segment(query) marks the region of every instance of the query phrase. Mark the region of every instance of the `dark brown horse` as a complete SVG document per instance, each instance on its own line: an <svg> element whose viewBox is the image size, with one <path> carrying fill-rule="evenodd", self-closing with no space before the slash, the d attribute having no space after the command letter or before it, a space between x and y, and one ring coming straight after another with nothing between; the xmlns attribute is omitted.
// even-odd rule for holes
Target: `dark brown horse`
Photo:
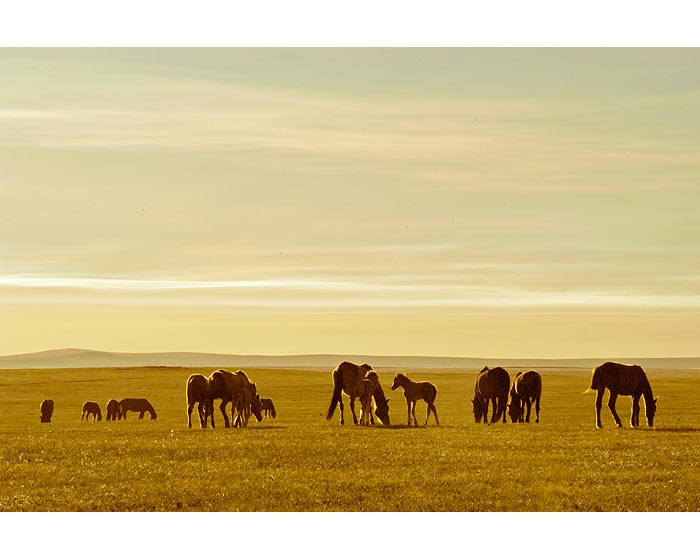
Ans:
<svg viewBox="0 0 700 560"><path fill-rule="evenodd" d="M121 419L121 415L119 403L116 399L111 399L107 402L106 409L107 412L106 417L106 421L115 421Z"/></svg>
<svg viewBox="0 0 700 560"><path fill-rule="evenodd" d="M273 419L276 418L276 411L272 399L261 398L261 408L263 412L265 417L271 416Z"/></svg>
<svg viewBox="0 0 700 560"><path fill-rule="evenodd" d="M236 415L233 426L247 427L250 415L254 414L258 422L262 420L261 404L257 394L256 384L250 381L245 372L239 370L234 373L220 369L213 372L208 379L211 399L222 399L220 409L224 419L225 427L231 427L231 423L226 412L227 403L232 403L232 416ZM212 414L212 428L215 427L213 412Z"/></svg>
<svg viewBox="0 0 700 560"><path fill-rule="evenodd" d="M413 415L414 425L418 426L415 411L417 400L424 400L427 404L427 413L424 425L427 425L431 410L439 427L439 421L434 403L437 395L437 389L431 382L413 382L408 377L403 374L397 374L390 389L394 390L399 387L403 387L408 409L408 426L411 426L411 414Z"/></svg>
<svg viewBox="0 0 700 560"><path fill-rule="evenodd" d="M532 404L535 403L536 423L539 422L540 401L542 386L542 382L540 374L535 371L529 371L525 372L519 372L516 376L510 391L510 397L508 405L508 412L512 422L528 422L529 424ZM526 405L527 411L526 416L524 409Z"/></svg>
<svg viewBox="0 0 700 560"><path fill-rule="evenodd" d="M81 423L84 418L87 422L91 413L93 416L93 423L96 419L98 421L102 421L102 415L101 410L98 403L92 401L88 401L84 403L82 412Z"/></svg>
<svg viewBox="0 0 700 560"><path fill-rule="evenodd" d="M146 412L149 412L151 420L156 420L157 416L156 411L148 400L143 398L126 398L119 401L120 413L120 419L126 419L128 410L129 411L139 412L139 419L143 419Z"/></svg>
<svg viewBox="0 0 700 560"><path fill-rule="evenodd" d="M200 425L203 429L207 427L207 418L213 415L213 404L211 399L208 379L204 375L198 374L193 374L188 379L186 385L187 412L188 418L188 428L192 428L191 415L196 403L200 421Z"/></svg>
<svg viewBox="0 0 700 560"><path fill-rule="evenodd" d="M472 400L474 417L476 423L480 423L483 417L483 423L487 423L489 401L491 401L493 407L493 411L490 424L498 421L502 415L504 424L506 421L506 412L508 395L510 388L510 377L507 371L500 367L492 369L484 366L477 378L475 386L475 394Z"/></svg>
<svg viewBox="0 0 700 560"><path fill-rule="evenodd" d="M371 365L365 364L358 366L349 362L342 362L332 373L334 388L330 404L325 414L326 421L331 420L337 405L339 404L341 417L340 424L344 426L344 408L342 397L343 392L350 397L350 406L354 423L359 423L354 408L354 401L363 393L363 380L373 371ZM375 413L384 425L390 425L388 401L384 394L380 383L377 383L373 394L376 407Z"/></svg>
<svg viewBox="0 0 700 560"><path fill-rule="evenodd" d="M54 401L50 399L46 399L41 403L40 410L41 415L40 418L42 423L50 423L54 409Z"/></svg>
<svg viewBox="0 0 700 560"><path fill-rule="evenodd" d="M644 395L646 416L648 426L652 428L657 405L658 397L654 399L650 384L645 373L639 365L627 365L611 362L607 362L594 369L590 386L586 392L597 390L596 409L596 428L602 428L601 417L601 411L603 398L606 388L610 391L608 406L618 427L623 425L615 409L616 400L618 395L628 395L632 397L631 427L639 427L640 396Z"/></svg>

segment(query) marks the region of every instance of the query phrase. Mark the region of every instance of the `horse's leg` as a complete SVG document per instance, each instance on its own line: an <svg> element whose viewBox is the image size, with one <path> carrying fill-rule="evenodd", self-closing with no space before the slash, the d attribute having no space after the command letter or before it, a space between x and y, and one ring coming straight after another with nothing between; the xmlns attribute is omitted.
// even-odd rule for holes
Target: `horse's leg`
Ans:
<svg viewBox="0 0 700 560"><path fill-rule="evenodd" d="M206 425L206 419L205 404L199 401L198 406L198 412L200 420L200 427L205 429Z"/></svg>
<svg viewBox="0 0 700 560"><path fill-rule="evenodd" d="M525 421L525 422L529 423L530 421L531 408L532 404L532 400L529 396L526 400L527 410Z"/></svg>
<svg viewBox="0 0 700 560"><path fill-rule="evenodd" d="M540 400L540 397L537 397L535 401L535 407L536 417L535 422L538 423L539 423Z"/></svg>
<svg viewBox="0 0 700 560"><path fill-rule="evenodd" d="M188 405L187 413L188 415L188 428L190 428L192 427L191 422L191 414L194 407L194 402L189 404Z"/></svg>
<svg viewBox="0 0 700 560"><path fill-rule="evenodd" d="M358 419L356 414L355 411L354 405L355 401L355 397L350 397L350 406L353 417L354 424L358 425Z"/></svg>
<svg viewBox="0 0 700 560"><path fill-rule="evenodd" d="M411 424L411 403L407 396L406 398L407 408L407 424L410 428Z"/></svg>
<svg viewBox="0 0 700 560"><path fill-rule="evenodd" d="M497 398L493 397L492 402L493 410L490 423L495 423L498 419L498 413L500 410L500 404Z"/></svg>
<svg viewBox="0 0 700 560"><path fill-rule="evenodd" d="M418 426L416 415L415 411L416 411L417 404L417 400L413 400L412 403L412 413L414 422L414 426Z"/></svg>
<svg viewBox="0 0 700 560"><path fill-rule="evenodd" d="M639 402L641 395L640 396L632 397L632 410L631 423L631 427L637 427L639 424L639 418L640 406Z"/></svg>
<svg viewBox="0 0 700 560"><path fill-rule="evenodd" d="M617 413L615 407L617 397L617 393L610 392L610 397L608 401L608 406L613 416L618 427L622 427L622 424L618 414Z"/></svg>
<svg viewBox="0 0 700 560"><path fill-rule="evenodd" d="M437 426L439 426L439 420L436 408L433 402L431 405L434 416L435 417Z"/></svg>
<svg viewBox="0 0 700 560"><path fill-rule="evenodd" d="M226 429L231 427L229 418L226 412L226 405L229 403L224 399L222 399L222 402L220 406L220 411L221 411L224 418L225 425Z"/></svg>
<svg viewBox="0 0 700 560"><path fill-rule="evenodd" d="M139 417L138 419L141 420L144 418L145 414L145 410L140 412Z"/></svg>
<svg viewBox="0 0 700 560"><path fill-rule="evenodd" d="M507 399L508 399L507 395L504 397L500 397L499 400L499 418L502 414L502 422L505 424L507 421L507 415L506 411L507 409Z"/></svg>
<svg viewBox="0 0 700 560"><path fill-rule="evenodd" d="M345 424L344 419L344 406L342 397L342 393L339 399L340 419L340 425L344 425Z"/></svg>
<svg viewBox="0 0 700 560"><path fill-rule="evenodd" d="M597 389L596 408L596 428L602 428L601 417L602 402L605 390L604 388Z"/></svg>

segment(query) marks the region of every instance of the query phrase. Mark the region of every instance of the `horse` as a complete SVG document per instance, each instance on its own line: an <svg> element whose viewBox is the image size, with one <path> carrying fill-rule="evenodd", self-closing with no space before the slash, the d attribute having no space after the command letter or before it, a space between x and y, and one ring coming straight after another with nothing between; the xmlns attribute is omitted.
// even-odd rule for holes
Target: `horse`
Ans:
<svg viewBox="0 0 700 560"><path fill-rule="evenodd" d="M368 426L375 423L372 414L372 401L373 395L379 382L378 377L376 375L365 377L361 382L360 394L358 396L361 406L360 425Z"/></svg>
<svg viewBox="0 0 700 560"><path fill-rule="evenodd" d="M542 386L542 382L540 374L535 371L528 371L526 372L519 372L516 376L510 391L510 399L508 405L508 413L513 423L526 421L529 424L532 404L535 403L536 423L539 422L540 401ZM525 404L527 407L527 413L523 421Z"/></svg>
<svg viewBox="0 0 700 560"><path fill-rule="evenodd" d="M397 374L390 389L395 390L399 387L403 387L408 409L408 426L411 426L411 414L413 414L414 425L418 426L415 412L416 404L419 399L426 401L428 408L424 426L427 425L431 410L439 427L439 421L434 403L437 395L437 389L431 382L413 382L405 374Z"/></svg>
<svg viewBox="0 0 700 560"><path fill-rule="evenodd" d="M325 420L330 421L338 404L340 405L340 424L344 426L344 405L342 399L343 391L350 399L350 406L354 423L359 423L354 408L354 401L363 391L362 382L370 373L374 373L371 366L367 364L359 366L349 362L342 362L332 373L334 388L330 404L325 414ZM376 406L376 416L386 425L390 425L389 410L388 404L389 400L385 398L381 385L377 382L373 395Z"/></svg>
<svg viewBox="0 0 700 560"><path fill-rule="evenodd" d="M475 386L475 392L474 399L472 399L475 422L480 423L483 417L484 424L487 421L489 400L493 403L493 411L490 424L497 422L502 414L504 424L506 421L506 408L509 390L510 390L510 377L507 371L499 366L490 370L487 366L482 369L477 378Z"/></svg>
<svg viewBox="0 0 700 560"><path fill-rule="evenodd" d="M88 401L84 403L82 412L81 421L82 423L83 417L87 422L91 413L93 416L93 423L95 420L100 421L102 420L102 414L98 403L92 401Z"/></svg>
<svg viewBox="0 0 700 560"><path fill-rule="evenodd" d="M106 405L106 421L115 421L121 418L121 414L119 402L115 399L110 399Z"/></svg>
<svg viewBox="0 0 700 560"><path fill-rule="evenodd" d="M640 396L644 395L646 416L648 426L652 428L658 399L653 397L651 386L643 369L637 365L627 365L611 362L606 362L593 370L590 386L585 392L597 390L596 409L596 428L602 428L601 417L601 411L603 398L606 388L610 391L608 406L618 427L623 425L615 409L616 400L618 395L628 395L632 397L631 427L639 427Z"/></svg>
<svg viewBox="0 0 700 560"><path fill-rule="evenodd" d="M195 403L199 403L197 408L200 420L200 424L202 428L207 428L207 418L211 415L213 423L213 401L210 395L209 381L204 375L198 374L192 374L187 380L186 389L188 424L188 428L192 427L191 416Z"/></svg>
<svg viewBox="0 0 700 560"><path fill-rule="evenodd" d="M264 413L264 417L272 416L272 418L276 418L276 411L272 399L261 399L261 408Z"/></svg>
<svg viewBox="0 0 700 560"><path fill-rule="evenodd" d="M141 398L142 399L130 398L126 398L119 401L120 413L120 419L126 419L127 413L129 411L140 412L138 419L143 419L146 412L149 412L151 420L156 420L157 415L155 410L148 400Z"/></svg>
<svg viewBox="0 0 700 560"><path fill-rule="evenodd" d="M50 423L54 409L54 401L50 399L46 399L41 403L40 410L41 415L40 417L41 423Z"/></svg>
<svg viewBox="0 0 700 560"><path fill-rule="evenodd" d="M119 403L116 399L111 399L107 402L106 409L107 413L106 418L107 421L115 421L121 419L121 415Z"/></svg>
<svg viewBox="0 0 700 560"><path fill-rule="evenodd" d="M254 414L258 422L262 420L261 408L259 399L254 399L257 395L256 384L251 382L245 373L239 370L234 373L220 369L213 372L208 378L213 411L213 400L218 398L222 400L220 407L227 428L232 427L225 409L228 402L232 403L232 416L238 412L233 425L247 427L250 414ZM212 427L214 427L214 416L212 411Z"/></svg>

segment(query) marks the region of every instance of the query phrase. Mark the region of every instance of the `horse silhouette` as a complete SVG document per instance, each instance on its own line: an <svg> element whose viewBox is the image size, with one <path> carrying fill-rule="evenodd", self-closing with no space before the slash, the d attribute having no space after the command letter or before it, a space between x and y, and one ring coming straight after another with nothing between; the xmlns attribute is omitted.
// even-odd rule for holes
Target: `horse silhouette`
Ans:
<svg viewBox="0 0 700 560"><path fill-rule="evenodd" d="M343 391L350 399L350 406L354 423L359 423L354 408L355 399L361 396L365 388L363 381L373 369L369 364L357 365L346 361L338 365L332 373L334 386L332 398L325 415L326 421L330 421L333 416L336 406L340 406L340 424L344 426L344 406L342 398ZM386 399L380 383L376 383L373 395L376 406L375 413L384 425L390 425L389 408L388 403L390 399Z"/></svg>
<svg viewBox="0 0 700 560"><path fill-rule="evenodd" d="M639 427L640 398L643 394L645 402L645 410L648 426L652 428L658 399L653 397L651 386L643 369L637 365L627 365L611 362L607 362L594 369L590 385L586 392L597 390L596 409L596 428L602 428L601 417L601 411L603 398L606 388L610 391L608 406L618 427L623 426L615 408L616 400L618 395L628 395L632 397L631 427Z"/></svg>
<svg viewBox="0 0 700 560"><path fill-rule="evenodd" d="M414 425L418 425L415 413L417 400L424 400L427 404L427 413L424 427L428 422L429 417L431 410L439 427L439 421L434 403L437 395L437 389L431 382L413 382L405 374L397 374L390 389L395 390L399 387L403 387L408 409L408 426L411 426L411 414L413 415Z"/></svg>
<svg viewBox="0 0 700 560"><path fill-rule="evenodd" d="M93 416L93 423L96 419L98 421L102 421L102 415L101 410L98 403L92 401L88 401L84 403L82 412L81 423L84 418L87 422L91 413Z"/></svg>
<svg viewBox="0 0 700 560"><path fill-rule="evenodd" d="M50 423L54 409L54 401L50 399L45 399L40 406L40 413L41 413L40 417L41 423Z"/></svg>
<svg viewBox="0 0 700 560"><path fill-rule="evenodd" d="M539 422L540 401L542 386L542 382L540 374L535 371L528 371L526 372L519 372L516 376L510 391L510 397L508 405L508 413L513 423L526 421L529 424L532 404L535 403L536 423ZM526 405L527 411L526 416L523 412Z"/></svg>
<svg viewBox="0 0 700 560"><path fill-rule="evenodd" d="M272 399L262 398L261 401L261 408L263 412L265 417L271 416L272 418L276 418L276 411Z"/></svg>
<svg viewBox="0 0 700 560"><path fill-rule="evenodd" d="M213 416L213 402L209 385L209 380L204 375L198 374L189 375L186 385L187 413L188 417L188 428L192 427L191 415L196 403L200 421L200 425L203 429L207 427L207 420L209 416Z"/></svg>
<svg viewBox="0 0 700 560"><path fill-rule="evenodd" d="M472 400L474 417L476 423L481 422L482 417L485 424L487 421L489 402L490 400L493 406L493 412L489 424L496 422L502 417L505 424L506 420L506 411L508 395L510 388L510 377L508 373L505 369L498 367L491 369L484 367L478 375L475 385L475 394Z"/></svg>
<svg viewBox="0 0 700 560"><path fill-rule="evenodd" d="M143 419L146 412L149 412L151 420L156 420L157 416L156 411L148 400L143 398L126 398L119 401L120 413L120 419L126 419L128 410L129 411L139 412L139 420Z"/></svg>
<svg viewBox="0 0 700 560"><path fill-rule="evenodd" d="M106 421L115 421L121 419L121 415L119 402L115 399L110 399L106 405Z"/></svg>
<svg viewBox="0 0 700 560"><path fill-rule="evenodd" d="M233 373L222 369L213 372L208 379L211 399L221 399L220 409L224 419L225 427L231 427L231 423L226 412L227 403L232 403L232 416L236 415L233 426L247 427L250 415L254 414L258 422L262 420L260 400L255 398L257 394L256 384L252 382L244 372L240 370ZM212 428L215 428L214 415L212 411Z"/></svg>

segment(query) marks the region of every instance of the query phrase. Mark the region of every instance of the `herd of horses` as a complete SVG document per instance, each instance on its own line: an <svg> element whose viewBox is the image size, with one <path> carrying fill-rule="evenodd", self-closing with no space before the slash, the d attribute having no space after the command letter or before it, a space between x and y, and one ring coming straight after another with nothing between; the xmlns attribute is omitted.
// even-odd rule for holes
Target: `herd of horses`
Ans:
<svg viewBox="0 0 700 560"><path fill-rule="evenodd" d="M220 410L226 427L247 427L252 415L259 422L265 416L277 417L272 399L263 399L257 392L257 387L243 371L232 372L219 368L210 375L193 374L187 379L186 388L188 427L192 427L191 415L196 404L201 428L215 427L214 412L214 400L221 399ZM512 423L529 423L533 404L535 409L535 423L539 422L542 376L535 371L518 372L511 385L510 374L502 367L490 368L484 367L477 377L471 402L475 422L493 424L510 417ZM345 361L332 372L333 391L330 403L324 415L326 421L331 421L336 409L340 408L340 424L345 425L343 394L349 397L354 424L369 426L375 424L375 416L384 425L390 425L389 405L376 372L367 364L358 365ZM644 396L647 424L652 428L658 399L653 397L651 386L641 366L606 362L593 370L590 386L586 392L597 391L596 408L596 428L602 428L601 411L605 390L609 391L608 406L618 427L623 426L615 407L618 395L632 396L631 427L639 426L640 398ZM427 403L426 426L432 412L436 425L440 425L435 404L437 389L431 382L412 382L405 374L399 373L394 379L390 390L403 389L407 407L407 425L418 425L415 411L417 402L421 399ZM125 419L129 411L138 412L141 420L147 411L153 421L157 418L156 411L147 399L126 398L119 401L112 399L106 404L107 420ZM84 402L81 420L102 420L102 414L98 402ZM40 404L41 422L50 422L55 403L47 398ZM361 410L359 420L355 410L355 399L360 401ZM225 410L231 404L231 419ZM489 406L493 409L488 419Z"/></svg>

